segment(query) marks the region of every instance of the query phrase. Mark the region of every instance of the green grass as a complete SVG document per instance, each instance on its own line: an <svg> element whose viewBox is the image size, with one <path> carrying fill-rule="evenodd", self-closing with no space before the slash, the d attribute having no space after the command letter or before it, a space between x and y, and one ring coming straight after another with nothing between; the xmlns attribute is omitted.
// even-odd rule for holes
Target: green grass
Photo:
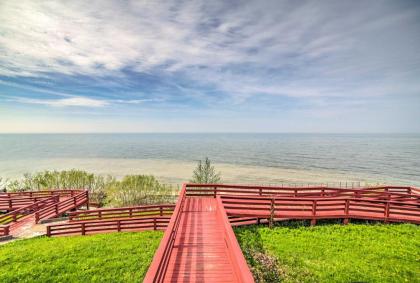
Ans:
<svg viewBox="0 0 420 283"><path fill-rule="evenodd" d="M270 229L266 227L244 227L235 229L238 240L258 282L410 282L420 282L420 227L412 224L390 225L378 224L374 225L358 224L348 225L322 225L313 227L301 226L296 227L286 226Z"/></svg>
<svg viewBox="0 0 420 283"><path fill-rule="evenodd" d="M155 230L135 233L117 233L89 236L78 236L55 238L43 237L17 241L0 246L0 282L141 282L147 271L149 265L158 246L163 233Z"/></svg>

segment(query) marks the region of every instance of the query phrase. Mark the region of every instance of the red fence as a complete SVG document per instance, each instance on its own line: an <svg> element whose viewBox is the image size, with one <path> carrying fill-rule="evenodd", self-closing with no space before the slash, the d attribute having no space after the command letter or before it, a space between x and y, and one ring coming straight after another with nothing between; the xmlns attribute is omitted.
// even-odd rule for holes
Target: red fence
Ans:
<svg viewBox="0 0 420 283"><path fill-rule="evenodd" d="M43 219L47 219L59 216L63 213L70 210L81 206L87 204L89 200L87 191L78 191L78 194L73 194L74 196L69 197L65 200L55 204L53 204L42 209L41 209L35 213L35 219L36 223Z"/></svg>
<svg viewBox="0 0 420 283"><path fill-rule="evenodd" d="M352 218L363 219L378 220L394 222L408 222L420 224L420 203L414 203L410 201L379 200L363 198L311 198L313 199L294 197L277 197L241 196L221 196L224 207L230 216L264 218L273 220L274 218L283 219L309 219L313 220L318 219L339 218L348 219Z"/></svg>
<svg viewBox="0 0 420 283"><path fill-rule="evenodd" d="M153 260L150 266L143 282L147 282L154 283L163 282L164 276L167 269L175 239L179 226L181 218L181 213L185 202L186 194L186 185L184 184L181 191L174 211L169 223L166 231L157 251L154 256Z"/></svg>
<svg viewBox="0 0 420 283"><path fill-rule="evenodd" d="M4 222L16 222L19 217L33 213L33 212L50 205L55 204L59 202L59 197L60 196L57 195L46 198L40 198L42 199L36 202L14 210L2 215L0 215L0 223L4 224L8 224Z"/></svg>
<svg viewBox="0 0 420 283"><path fill-rule="evenodd" d="M103 220L119 218L129 218L146 216L153 215L158 215L162 216L167 215L171 215L176 205L166 204L161 205L156 205L138 206L118 208L99 209L93 210L70 212L69 217L70 222L73 221L82 221L99 220Z"/></svg>
<svg viewBox="0 0 420 283"><path fill-rule="evenodd" d="M323 186L303 187L270 186L237 185L213 184L186 184L187 196L201 196L199 197L211 196L215 197L218 195L258 195L262 196L267 195L292 196L301 197L310 196L321 196L354 195L376 195L378 196L383 194L402 195L408 196L419 199L420 197L420 190L412 187L396 186L386 186L352 189L335 188ZM412 192L418 192L419 194L412 194Z"/></svg>
<svg viewBox="0 0 420 283"><path fill-rule="evenodd" d="M161 230L166 228L170 220L170 216L155 216L153 217L149 216L147 217L109 220L89 221L83 221L70 223L49 225L47 227L47 236L72 235L86 235L99 233L114 232L130 231L153 230Z"/></svg>
<svg viewBox="0 0 420 283"><path fill-rule="evenodd" d="M24 207L35 203L41 200L46 199L51 197L52 196L32 197L27 197L23 196L25 197L15 198L9 198L3 197L5 198L0 198L0 210L5 210L10 211Z"/></svg>

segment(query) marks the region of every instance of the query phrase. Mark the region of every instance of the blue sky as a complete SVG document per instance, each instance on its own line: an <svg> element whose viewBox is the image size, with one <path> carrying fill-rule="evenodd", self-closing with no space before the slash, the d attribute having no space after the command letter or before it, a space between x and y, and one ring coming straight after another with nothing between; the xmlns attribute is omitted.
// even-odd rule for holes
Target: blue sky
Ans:
<svg viewBox="0 0 420 283"><path fill-rule="evenodd" d="M0 132L420 132L420 1L125 1L21 1L5 0L0 2Z"/></svg>

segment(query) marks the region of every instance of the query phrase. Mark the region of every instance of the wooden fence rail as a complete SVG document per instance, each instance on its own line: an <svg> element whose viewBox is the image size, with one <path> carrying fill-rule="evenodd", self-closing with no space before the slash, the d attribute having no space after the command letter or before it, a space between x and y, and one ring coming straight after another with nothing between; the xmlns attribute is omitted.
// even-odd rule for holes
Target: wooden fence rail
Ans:
<svg viewBox="0 0 420 283"><path fill-rule="evenodd" d="M129 218L146 216L153 215L158 215L162 216L167 215L171 215L176 205L168 204L163 204L161 205L152 205L138 206L118 208L97 209L93 210L81 211L69 212L69 221L79 221L102 220L120 218Z"/></svg>
<svg viewBox="0 0 420 283"><path fill-rule="evenodd" d="M385 200L381 200L362 198L314 198L310 199L306 198L288 197L273 197L227 196L221 196L222 201L228 215L239 217L250 217L270 219L309 219L313 221L317 219L329 219L334 218L379 220L388 222L408 222L420 224L420 204L409 201Z"/></svg>
<svg viewBox="0 0 420 283"><path fill-rule="evenodd" d="M0 199L5 198L17 198L25 196L30 197L46 197L54 195L59 195L65 197L70 197L80 193L81 192L85 191L81 189L79 190L69 189L67 190L49 190L33 191L13 192L4 192L0 193Z"/></svg>
<svg viewBox="0 0 420 283"><path fill-rule="evenodd" d="M156 283L163 282L165 273L167 269L173 247L180 222L182 209L185 203L186 195L186 187L187 186L183 185L176 205L172 216L169 223L166 231L159 247L155 254L152 262L145 277L144 282L151 282Z"/></svg>
<svg viewBox="0 0 420 283"><path fill-rule="evenodd" d="M47 236L76 235L86 235L99 233L116 232L130 231L153 230L161 230L166 228L170 220L170 216L150 216L146 217L136 218L93 221L83 221L61 224L53 224L47 226Z"/></svg>
<svg viewBox="0 0 420 283"><path fill-rule="evenodd" d="M88 203L89 199L87 191L79 191L78 194L74 194L74 196L69 197L65 200L55 204L53 204L42 209L41 209L35 213L35 220L37 224L41 219L46 219L56 217L63 213L75 208L79 207Z"/></svg>
<svg viewBox="0 0 420 283"><path fill-rule="evenodd" d="M8 224L4 222L16 222L19 217L30 214L47 206L58 203L59 201L59 195L55 195L47 198L41 198L36 202L25 206L18 209L16 209L5 214L0 215L0 223L4 224Z"/></svg>
<svg viewBox="0 0 420 283"><path fill-rule="evenodd" d="M323 186L304 187L266 186L238 185L212 184L186 184L186 191L187 197L192 196L196 196L200 197L211 196L215 197L218 195L258 195L262 196L267 195L293 196L300 197L322 196L353 195L361 195L384 196L388 195L401 196L405 196L413 199L420 200L420 194L411 194L420 190L412 187L394 186L385 186L364 188L352 189L335 188Z"/></svg>

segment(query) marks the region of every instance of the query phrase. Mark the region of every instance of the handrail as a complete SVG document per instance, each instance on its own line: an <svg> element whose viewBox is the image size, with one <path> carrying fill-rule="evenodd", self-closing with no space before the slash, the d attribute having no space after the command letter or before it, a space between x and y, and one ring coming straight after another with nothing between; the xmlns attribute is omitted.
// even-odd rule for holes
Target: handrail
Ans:
<svg viewBox="0 0 420 283"><path fill-rule="evenodd" d="M228 215L235 216L243 216L261 218L270 218L270 222L275 218L300 219L312 219L341 218L345 219L352 218L367 219L389 221L403 221L415 223L420 223L420 203L407 202L388 200L380 200L361 198L294 198L276 197L242 196L220 196L225 209L227 210Z"/></svg>
<svg viewBox="0 0 420 283"><path fill-rule="evenodd" d="M415 189L411 187L395 186L385 186L355 189L343 188L335 188L323 186L303 187L256 186L250 185L237 185L215 184L194 184L188 183L186 186L187 196L211 196L215 197L218 195L238 195L242 194L266 196L279 195L292 195L296 197L303 196L313 197L317 195L321 197L352 194L357 196L364 195L374 195L378 197L406 197L411 198L414 200L420 201L420 194L414 194L410 192ZM391 189L401 189L406 190L406 193L392 191Z"/></svg>
<svg viewBox="0 0 420 283"><path fill-rule="evenodd" d="M82 205L88 203L89 200L88 191L82 191L78 194L68 198L67 200L61 201L58 203L48 206L40 210L35 213L35 220L37 224L40 220L41 220L48 217L54 217L59 215L71 209Z"/></svg>
<svg viewBox="0 0 420 283"><path fill-rule="evenodd" d="M222 222L224 238L231 261L235 270L235 273L239 280L239 282L248 283L254 282L253 276L249 269L246 261L241 251L241 249L234 233L230 223L222 202L220 196L217 196L217 205L216 212L219 219Z"/></svg>
<svg viewBox="0 0 420 283"><path fill-rule="evenodd" d="M173 246L180 222L182 210L185 202L186 194L186 186L187 185L183 184L178 201L167 228L162 239L158 249L155 254L151 264L146 274L145 278L143 282L148 283L156 283L163 282L166 269L167 269Z"/></svg>
<svg viewBox="0 0 420 283"><path fill-rule="evenodd" d="M17 220L17 216L20 214L28 214L25 212L29 211L32 213L37 210L41 209L47 205L51 204L52 201L53 205L59 201L59 197L60 196L56 195L45 199L43 199L32 204L25 206L2 215L0 215L0 222L1 222L6 219L11 217L12 222L16 222Z"/></svg>
<svg viewBox="0 0 420 283"><path fill-rule="evenodd" d="M0 195L0 199L1 197L5 197L9 198L11 197L28 196L37 196L54 195L58 194L63 196L67 195L72 196L83 191L85 191L81 189L65 189L61 190L47 190L33 191L13 192L1 192Z"/></svg>

